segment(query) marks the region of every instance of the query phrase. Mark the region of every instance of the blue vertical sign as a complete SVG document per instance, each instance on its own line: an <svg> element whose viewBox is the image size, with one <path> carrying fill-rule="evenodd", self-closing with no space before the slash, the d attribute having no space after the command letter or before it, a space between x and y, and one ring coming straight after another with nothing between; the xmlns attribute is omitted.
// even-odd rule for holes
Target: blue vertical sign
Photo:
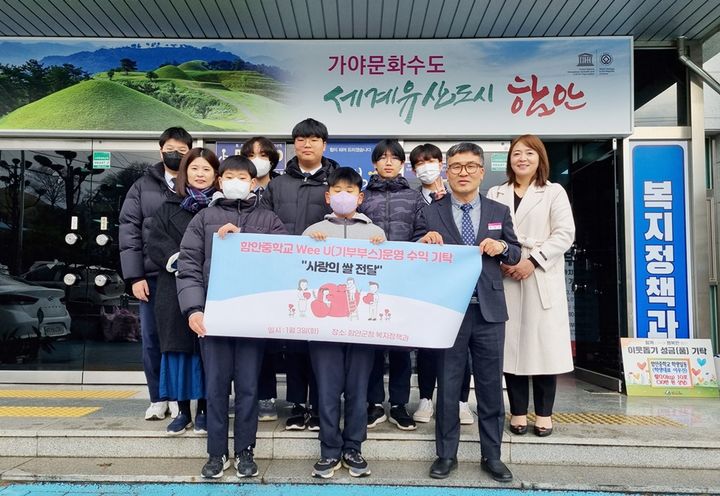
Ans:
<svg viewBox="0 0 720 496"><path fill-rule="evenodd" d="M367 184L371 175L375 173L374 165L372 161L372 151L375 146L375 142L341 141L330 141L327 145L324 155L338 162L341 166L354 168L363 178L363 189Z"/></svg>
<svg viewBox="0 0 720 496"><path fill-rule="evenodd" d="M636 338L663 339L692 338L689 290L689 276L687 252L687 217L685 173L686 167L686 151L684 143L677 142L634 144L631 150L633 170L633 207L635 327Z"/></svg>

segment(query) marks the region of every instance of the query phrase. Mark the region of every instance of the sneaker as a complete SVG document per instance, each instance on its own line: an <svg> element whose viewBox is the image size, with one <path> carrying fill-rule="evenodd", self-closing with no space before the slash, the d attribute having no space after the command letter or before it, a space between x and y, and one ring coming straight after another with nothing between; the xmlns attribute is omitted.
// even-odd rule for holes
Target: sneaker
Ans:
<svg viewBox="0 0 720 496"><path fill-rule="evenodd" d="M306 425L309 431L319 431L320 429L319 417L314 410L310 410L310 414L307 418Z"/></svg>
<svg viewBox="0 0 720 496"><path fill-rule="evenodd" d="M234 466L237 471L237 477L241 478L248 477L253 477L258 475L258 467L254 460L253 448L250 446L240 452L235 454L235 459Z"/></svg>
<svg viewBox="0 0 720 496"><path fill-rule="evenodd" d="M207 416L204 412L202 413L196 413L196 416L194 424L194 431L196 434L207 435Z"/></svg>
<svg viewBox="0 0 720 496"><path fill-rule="evenodd" d="M189 415L183 413L179 413L175 419L168 425L166 431L168 435L173 436L184 434L188 428L192 427L193 423Z"/></svg>
<svg viewBox="0 0 720 496"><path fill-rule="evenodd" d="M432 419L434 413L434 409L433 404L431 399L421 398L418 407L414 413L413 418L416 422L427 423Z"/></svg>
<svg viewBox="0 0 720 496"><path fill-rule="evenodd" d="M176 401L168 401L168 406L170 413L171 418L174 419L178 416L180 412L178 402Z"/></svg>
<svg viewBox="0 0 720 496"><path fill-rule="evenodd" d="M307 410L300 404L295 403L293 407L291 412L291 416L287 419L285 429L288 430L305 430L308 415Z"/></svg>
<svg viewBox="0 0 720 496"><path fill-rule="evenodd" d="M382 404L369 405L367 415L368 415L367 426L369 428L373 428L379 424L386 421L387 417L384 408Z"/></svg>
<svg viewBox="0 0 720 496"><path fill-rule="evenodd" d="M350 475L353 477L358 477L369 476L371 473L367 462L364 458L361 453L353 449L347 449L342 456L342 465L349 470Z"/></svg>
<svg viewBox="0 0 720 496"><path fill-rule="evenodd" d="M313 477L323 478L325 479L333 477L335 471L340 469L342 465L339 459L323 457L315 463L313 467L312 474Z"/></svg>
<svg viewBox="0 0 720 496"><path fill-rule="evenodd" d="M258 405L259 405L258 416L258 421L273 421L278 419L278 415L277 410L275 404L275 398L264 400L259 400Z"/></svg>
<svg viewBox="0 0 720 496"><path fill-rule="evenodd" d="M222 456L210 456L208 460L202 469L201 474L202 478L212 478L216 479L222 477L224 473L224 471L230 467L230 462L226 454Z"/></svg>
<svg viewBox="0 0 720 496"><path fill-rule="evenodd" d="M474 423L474 416L469 406L469 402L462 402L462 400L459 404L459 416L461 425L470 425Z"/></svg>
<svg viewBox="0 0 720 496"><path fill-rule="evenodd" d="M168 401L160 401L158 402L152 402L145 412L145 420L162 420L165 418L168 408Z"/></svg>
<svg viewBox="0 0 720 496"><path fill-rule="evenodd" d="M401 430L415 430L417 427L414 420L409 414L406 409L404 405L393 405L390 410L390 416L389 421L397 426Z"/></svg>

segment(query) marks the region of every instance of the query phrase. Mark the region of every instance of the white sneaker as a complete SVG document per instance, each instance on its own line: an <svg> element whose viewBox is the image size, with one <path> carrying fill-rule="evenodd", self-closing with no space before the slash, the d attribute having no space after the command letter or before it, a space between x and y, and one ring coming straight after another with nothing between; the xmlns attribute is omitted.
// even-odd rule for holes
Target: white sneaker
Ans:
<svg viewBox="0 0 720 496"><path fill-rule="evenodd" d="M177 401L169 401L168 403L168 407L170 411L171 418L174 419L179 415L179 407Z"/></svg>
<svg viewBox="0 0 720 496"><path fill-rule="evenodd" d="M459 404L459 416L461 425L470 425L474 423L474 416L469 406L469 402L464 402L460 401Z"/></svg>
<svg viewBox="0 0 720 496"><path fill-rule="evenodd" d="M430 421L434 413L434 409L433 404L431 399L421 398L419 405L413 415L413 418L416 422L427 423Z"/></svg>
<svg viewBox="0 0 720 496"><path fill-rule="evenodd" d="M165 418L168 408L168 401L160 401L158 402L151 403L145 413L145 420L162 420Z"/></svg>

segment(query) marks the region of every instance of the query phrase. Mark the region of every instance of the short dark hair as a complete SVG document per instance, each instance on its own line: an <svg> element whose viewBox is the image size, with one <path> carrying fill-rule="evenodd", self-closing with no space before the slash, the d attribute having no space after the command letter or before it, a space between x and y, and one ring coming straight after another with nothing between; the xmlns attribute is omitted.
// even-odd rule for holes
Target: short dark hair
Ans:
<svg viewBox="0 0 720 496"><path fill-rule="evenodd" d="M193 141L192 137L184 128L180 127L172 127L165 130L161 135L159 139L159 144L161 149L167 141L171 139L179 141L184 143L190 148L192 147Z"/></svg>
<svg viewBox="0 0 720 496"><path fill-rule="evenodd" d="M372 152L371 160L374 164L389 151L394 156L400 159L404 163L406 158L404 150L398 141L393 139L385 139L377 143Z"/></svg>
<svg viewBox="0 0 720 496"><path fill-rule="evenodd" d="M478 145L474 143L468 142L462 142L453 146L448 150L447 155L448 162L449 162L450 157L462 153L471 153L477 155L481 161L481 165L484 165L484 152L482 148Z"/></svg>
<svg viewBox="0 0 720 496"><path fill-rule="evenodd" d="M535 174L532 179L537 186L546 186L549 176L549 158L544 143L537 136L530 134L526 134L515 138L512 142L508 154L506 169L509 184L517 185L517 178L511 166L511 158L514 148L521 143L532 149L538 154L539 164Z"/></svg>
<svg viewBox="0 0 720 496"><path fill-rule="evenodd" d="M412 168L414 169L417 163L428 161L435 159L442 163L443 158L441 149L434 144L428 143L416 146L411 152L409 158Z"/></svg>
<svg viewBox="0 0 720 496"><path fill-rule="evenodd" d="M241 148L240 155L247 157L254 153L254 144L258 142L261 152L266 155L271 164L271 171L273 171L277 165L280 159L280 155L272 141L264 137L259 136L251 138L244 143Z"/></svg>
<svg viewBox="0 0 720 496"><path fill-rule="evenodd" d="M311 118L308 118L296 124L292 131L292 138L294 140L300 137L306 138L311 137L316 137L320 138L327 143L328 137L328 132L327 128L323 123Z"/></svg>
<svg viewBox="0 0 720 496"><path fill-rule="evenodd" d="M241 155L232 155L224 159L219 168L219 175L222 175L226 171L245 171L253 178L257 178L257 170L254 164L247 158Z"/></svg>
<svg viewBox="0 0 720 496"><path fill-rule="evenodd" d="M216 187L218 171L220 166L219 161L215 153L208 149L200 147L190 149L183 157L177 174L175 183L176 194L183 198L187 196L186 187L188 186L187 173L187 169L192 162L198 158L202 158L208 161L208 162L214 170L216 177L212 185Z"/></svg>
<svg viewBox="0 0 720 496"><path fill-rule="evenodd" d="M357 186L359 190L362 190L363 179L361 175L354 169L350 167L339 167L332 171L329 175L327 180L329 188L330 187L334 186L341 182L345 182Z"/></svg>

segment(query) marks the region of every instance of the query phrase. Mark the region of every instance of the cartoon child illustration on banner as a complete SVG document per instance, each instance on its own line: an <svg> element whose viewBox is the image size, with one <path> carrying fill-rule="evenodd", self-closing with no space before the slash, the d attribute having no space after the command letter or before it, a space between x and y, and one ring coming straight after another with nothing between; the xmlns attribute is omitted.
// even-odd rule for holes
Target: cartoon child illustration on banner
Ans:
<svg viewBox="0 0 720 496"><path fill-rule="evenodd" d="M374 321L378 320L378 310L379 296L378 292L379 288L379 284L372 280L369 284L369 291L363 298L363 302L369 306L369 316L368 320Z"/></svg>
<svg viewBox="0 0 720 496"><path fill-rule="evenodd" d="M309 300L312 298L312 292L309 288L309 282L305 279L301 279L298 283L298 289L297 293L298 303L298 311L299 317L305 317Z"/></svg>

